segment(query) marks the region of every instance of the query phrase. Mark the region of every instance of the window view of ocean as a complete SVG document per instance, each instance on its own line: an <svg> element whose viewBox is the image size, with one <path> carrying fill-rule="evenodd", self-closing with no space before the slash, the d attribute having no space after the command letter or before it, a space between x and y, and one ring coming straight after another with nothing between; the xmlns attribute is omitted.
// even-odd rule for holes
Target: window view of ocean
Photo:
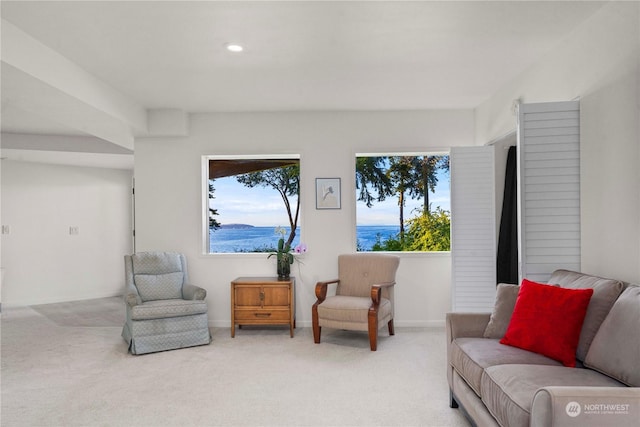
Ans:
<svg viewBox="0 0 640 427"><path fill-rule="evenodd" d="M242 227L224 227L214 231L210 230L210 253L222 253L251 252L256 249L275 248L280 235L275 234L275 226L271 227L259 227L246 226ZM390 236L395 236L399 231L399 226L386 226L357 226L357 234L358 248L361 250L370 250L375 243L379 233L383 241ZM298 228L292 247L295 247L300 241L300 229Z"/></svg>

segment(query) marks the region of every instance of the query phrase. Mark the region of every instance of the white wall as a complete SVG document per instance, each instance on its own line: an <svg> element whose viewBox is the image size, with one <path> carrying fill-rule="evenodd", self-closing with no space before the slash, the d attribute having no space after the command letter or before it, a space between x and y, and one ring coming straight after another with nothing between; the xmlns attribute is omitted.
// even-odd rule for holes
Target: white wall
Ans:
<svg viewBox="0 0 640 427"><path fill-rule="evenodd" d="M607 5L539 62L476 109L476 144L482 144L491 141L515 129L514 117L511 111L513 100L520 98L525 103L572 100L579 97L581 106L581 175L582 271L629 281L640 282L640 157L639 67L640 49L640 4L636 2L614 2Z"/></svg>
<svg viewBox="0 0 640 427"><path fill-rule="evenodd" d="M226 327L230 324L230 281L240 275L274 275L275 262L262 254L202 255L202 191L201 156L220 154L273 154L292 153L301 155L302 240L310 247L302 266L293 265L293 273L297 278L297 321L300 326L310 326L315 282L337 277L337 254L355 251L355 177L354 155L359 152L420 151L473 144L473 111L437 111L433 112L368 112L195 114L190 117L190 136L183 138L146 138L136 140L135 155L137 250L169 250L184 252L188 259L191 281L207 289L211 324ZM398 326L444 325L444 315L450 308L450 258L448 254L403 254L397 278L396 322ZM342 181L342 210L315 210L315 177L340 177Z"/></svg>
<svg viewBox="0 0 640 427"><path fill-rule="evenodd" d="M120 295L124 285L123 255L132 251L131 226L131 171L111 169L53 165L2 160L2 225L10 226L10 234L2 234L2 267L5 271L2 293L2 304L36 304ZM69 235L70 226L78 227L79 235Z"/></svg>

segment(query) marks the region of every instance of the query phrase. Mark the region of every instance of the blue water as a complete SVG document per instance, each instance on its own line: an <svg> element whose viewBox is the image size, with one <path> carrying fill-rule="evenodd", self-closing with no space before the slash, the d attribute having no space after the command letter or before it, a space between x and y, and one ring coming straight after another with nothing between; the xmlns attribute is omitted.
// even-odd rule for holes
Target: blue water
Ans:
<svg viewBox="0 0 640 427"><path fill-rule="evenodd" d="M254 227L252 228L237 229L229 228L222 228L210 233L210 252L215 253L253 252L256 249L274 249L280 236L274 233L275 227ZM383 241L390 236L395 236L399 231L399 226L358 226L357 230L358 250L370 250L373 245L376 241L377 235L380 234ZM292 247L295 247L300 241L300 231L298 228Z"/></svg>

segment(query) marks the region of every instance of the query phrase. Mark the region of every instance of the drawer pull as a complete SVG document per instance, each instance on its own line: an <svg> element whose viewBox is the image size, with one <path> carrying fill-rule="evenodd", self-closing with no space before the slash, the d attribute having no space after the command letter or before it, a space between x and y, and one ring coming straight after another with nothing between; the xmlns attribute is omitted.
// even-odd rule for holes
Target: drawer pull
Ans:
<svg viewBox="0 0 640 427"><path fill-rule="evenodd" d="M255 316L258 317L270 317L271 315L271 313L255 313Z"/></svg>

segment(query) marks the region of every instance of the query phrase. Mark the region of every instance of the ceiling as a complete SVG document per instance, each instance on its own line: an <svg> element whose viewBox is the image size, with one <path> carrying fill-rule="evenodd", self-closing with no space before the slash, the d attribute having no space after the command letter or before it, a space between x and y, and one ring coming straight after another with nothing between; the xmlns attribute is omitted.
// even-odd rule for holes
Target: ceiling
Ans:
<svg viewBox="0 0 640 427"><path fill-rule="evenodd" d="M93 135L117 145L123 145L62 117L57 106L62 98L69 109L93 109L80 112L111 123L116 117L133 136L143 136L150 132L134 114L117 114L97 98L85 99L74 92L75 88L29 71L29 60L18 66L6 51L15 38L4 35L15 26L21 38L37 44L38 52L54 51L59 61L68 61L100 90L94 93L107 93L130 112L172 109L186 113L199 112L456 109L473 109L537 61L607 2L573 1L293 1L134 1L43 1L2 1L3 36L2 45L2 132L16 134ZM243 44L245 52L229 53L224 45L231 42ZM65 69L52 67L52 74Z"/></svg>

